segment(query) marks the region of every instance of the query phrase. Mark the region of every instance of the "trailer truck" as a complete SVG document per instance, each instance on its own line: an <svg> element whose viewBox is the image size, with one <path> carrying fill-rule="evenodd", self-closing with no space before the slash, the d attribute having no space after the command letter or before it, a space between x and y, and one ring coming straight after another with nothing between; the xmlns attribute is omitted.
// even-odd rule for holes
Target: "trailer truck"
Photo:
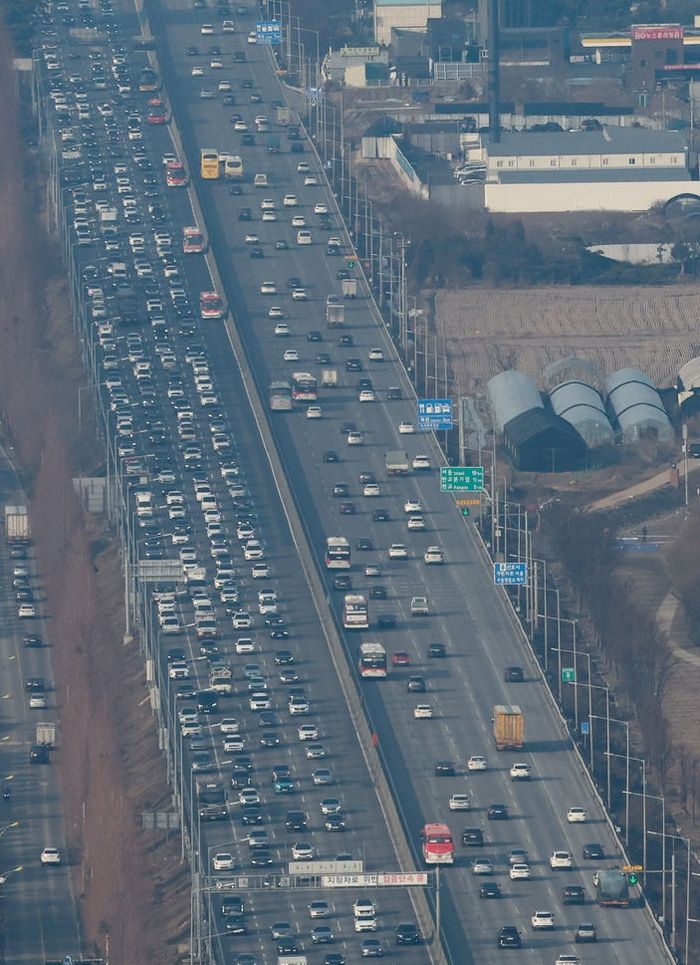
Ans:
<svg viewBox="0 0 700 965"><path fill-rule="evenodd" d="M25 543L30 540L30 533L28 513L26 506L18 505L5 505L5 528L6 540L8 544Z"/></svg>
<svg viewBox="0 0 700 965"><path fill-rule="evenodd" d="M521 750L524 746L524 718L521 709L515 705L495 705L493 713L493 732L497 751L508 750Z"/></svg>

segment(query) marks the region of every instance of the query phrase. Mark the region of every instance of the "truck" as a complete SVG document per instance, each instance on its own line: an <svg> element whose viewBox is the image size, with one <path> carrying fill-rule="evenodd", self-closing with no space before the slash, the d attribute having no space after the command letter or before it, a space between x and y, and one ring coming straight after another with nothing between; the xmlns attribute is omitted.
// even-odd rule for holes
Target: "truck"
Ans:
<svg viewBox="0 0 700 965"><path fill-rule="evenodd" d="M102 234L106 237L118 234L118 212L116 206L108 206L99 209L99 221Z"/></svg>
<svg viewBox="0 0 700 965"><path fill-rule="evenodd" d="M217 663L210 666L209 679L210 689L218 693L229 694L233 693L233 673L232 669L229 665L221 663Z"/></svg>
<svg viewBox="0 0 700 965"><path fill-rule="evenodd" d="M331 368L323 368L321 371L321 386L331 388L336 386L338 382L338 374L337 369Z"/></svg>
<svg viewBox="0 0 700 965"><path fill-rule="evenodd" d="M30 534L29 521L27 507L22 505L5 505L5 526L6 540L8 544L27 543L30 539Z"/></svg>
<svg viewBox="0 0 700 965"><path fill-rule="evenodd" d="M201 819L210 821L225 820L228 816L225 787L222 781L205 780L197 783L198 803L198 811Z"/></svg>
<svg viewBox="0 0 700 965"><path fill-rule="evenodd" d="M289 108L284 106L277 106L275 113L275 123L281 126L286 126L290 123L291 113Z"/></svg>
<svg viewBox="0 0 700 965"><path fill-rule="evenodd" d="M493 732L497 751L508 750L521 750L524 746L524 717L520 708L515 705L496 705L493 710Z"/></svg>
<svg viewBox="0 0 700 965"><path fill-rule="evenodd" d="M408 455L405 451L399 450L390 450L385 455L385 465L386 471L388 476L404 475L408 475L410 470L410 463Z"/></svg>
<svg viewBox="0 0 700 965"><path fill-rule="evenodd" d="M342 294L344 298L355 298L357 294L357 278L348 278L342 280Z"/></svg>
<svg viewBox="0 0 700 965"><path fill-rule="evenodd" d="M43 722L36 723L36 730L35 745L51 748L55 747L56 741L56 727L55 723Z"/></svg>
<svg viewBox="0 0 700 965"><path fill-rule="evenodd" d="M604 870L596 872L593 879L596 890L596 899L599 906L604 907L627 907L629 903L629 892L627 875L618 868Z"/></svg>
<svg viewBox="0 0 700 965"><path fill-rule="evenodd" d="M328 300L326 306L326 321L329 328L342 327L345 320L345 306L340 302Z"/></svg>

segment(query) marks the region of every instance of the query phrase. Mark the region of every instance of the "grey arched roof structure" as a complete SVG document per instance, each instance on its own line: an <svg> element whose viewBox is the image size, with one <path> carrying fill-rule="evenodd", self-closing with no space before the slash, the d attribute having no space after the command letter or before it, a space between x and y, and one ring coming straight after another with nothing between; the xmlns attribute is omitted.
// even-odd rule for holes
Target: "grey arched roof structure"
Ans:
<svg viewBox="0 0 700 965"><path fill-rule="evenodd" d="M554 412L575 427L588 446L592 448L612 444L614 440L614 433L599 393L588 384L575 380L570 380L562 383L551 390L549 398Z"/></svg>
<svg viewBox="0 0 700 965"><path fill-rule="evenodd" d="M537 385L529 376L516 370L507 370L491 378L486 385L497 431L502 432L506 424L518 416L533 409L540 409L544 407Z"/></svg>
<svg viewBox="0 0 700 965"><path fill-rule="evenodd" d="M669 442L673 440L674 434L671 423L658 392L650 378L641 370L626 368L612 373L606 380L605 386L608 404L616 419L620 430L621 438L624 443L633 443L646 434L654 434L659 440Z"/></svg>

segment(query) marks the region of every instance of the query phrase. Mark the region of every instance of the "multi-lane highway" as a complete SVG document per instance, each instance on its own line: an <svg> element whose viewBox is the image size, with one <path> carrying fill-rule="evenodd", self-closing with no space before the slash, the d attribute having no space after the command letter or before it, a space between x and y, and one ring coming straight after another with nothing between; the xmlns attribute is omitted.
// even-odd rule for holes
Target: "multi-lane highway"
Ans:
<svg viewBox="0 0 700 965"><path fill-rule="evenodd" d="M345 635L349 668L355 668L359 640L380 640L388 652L407 654L385 680L359 683L404 823L420 864L419 832L424 822L448 822L456 844L457 862L441 874L442 933L453 963L500 959L497 936L505 924L520 930L524 956L536 963L575 953L574 936L580 922L594 922L599 942L578 952L580 962L660 962L664 954L644 909L604 910L594 905L593 871L620 863L619 845L608 828L540 679L486 570L477 542L437 483L438 452L430 438L398 428L415 422L415 401L361 281L357 299L346 300L343 330L326 327L326 297L339 294L349 242L310 145L274 122L276 104L285 100L268 51L245 39L254 26L253 7L223 12L182 0L149 10L168 92L206 219L206 229L259 390L298 371L336 370L337 385L319 389L320 414L297 402L292 412L272 414L273 433L315 558L322 569L326 536L346 536L352 549L352 588L369 598L370 630ZM366 936L355 925L354 890L242 892L241 875L280 873L296 851L326 860L361 859L368 871L394 870L397 861L342 694L231 349L228 329L220 319L198 320L199 294L214 285L205 258L180 254L181 228L195 223L187 191L165 189L161 159L175 150L167 126L144 124L148 94L133 91L145 55L132 53L133 17L122 20L101 0L110 42L88 52L65 37L65 50L43 52L49 120L62 145L77 143L83 165L59 197L76 266L83 340L99 395L132 575L139 561L179 557L189 572L185 588L138 586L142 626L154 647L163 719L171 745L206 923L193 928L197 954L210 941L221 961L274 962L288 933L310 962L350 962L379 949L409 962L425 962L424 948L396 947L397 925L415 918L403 891L362 893L377 902L377 932ZM497 754L490 734L493 705L516 702L525 713L526 750ZM205 147L241 156L245 173L241 182L199 181L199 151ZM201 820L196 788L201 779L223 782L227 797L220 820ZM387 477L385 453L428 454L433 469ZM224 662L233 668L233 693L210 707L209 666ZM479 897L483 878L473 872L474 853L493 860L486 879L500 885L501 898ZM339 616L344 593L326 571L327 598L314 601ZM510 879L509 852L526 849L530 880ZM529 924L535 910L554 913L554 930L535 933ZM517 759L530 764L531 781L511 782L508 770ZM548 859L555 849L571 852L573 869L553 870ZM345 831L321 809L325 798L338 798ZM563 888L583 885L585 905L564 905ZM465 826L483 831L483 847L462 847ZM584 860L581 849L590 841L603 845L604 860ZM313 919L307 906L311 900L328 901L328 918ZM505 682L504 667L525 665L525 682ZM311 929L327 925L333 931L333 949L325 948ZM571 806L585 807L589 821L573 826L566 819ZM273 589L277 613L265 613L257 593ZM471 811L450 811L449 798L468 793ZM426 596L429 615L410 616L414 596ZM445 563L427 566L424 552L438 545ZM508 820L488 820L492 804L507 805ZM133 302L146 325L123 325ZM471 755L487 757L485 771L466 770ZM436 761L453 761L454 775L436 776ZM301 741L298 727L317 725L317 738ZM431 705L432 720L413 716L418 702ZM407 689L410 676L424 678L425 694ZM427 656L432 643L445 645L445 658ZM408 527L409 515L422 515L425 528ZM406 546L406 559L388 551L392 543ZM243 917L235 909L225 897L242 898ZM254 175L266 175L267 187L254 188ZM264 577L253 569L261 561L271 569ZM233 877L232 893L215 886ZM288 811L302 811L307 827Z"/></svg>
<svg viewBox="0 0 700 965"><path fill-rule="evenodd" d="M12 550L3 537L0 541L0 664L1 668L0 735L2 762L0 769L0 891L4 924L4 961L32 965L81 951L75 899L70 874L71 855L66 852L60 793L57 776L51 764L30 764L30 750L35 740L37 722L57 720L56 696L52 683L50 643L42 617L41 592L31 547L18 544ZM16 475L4 450L0 449L0 502L13 506L27 504ZM28 587L35 601L38 617L19 619L17 594L20 587ZM58 867L41 863L41 854L45 847L57 848L62 860Z"/></svg>

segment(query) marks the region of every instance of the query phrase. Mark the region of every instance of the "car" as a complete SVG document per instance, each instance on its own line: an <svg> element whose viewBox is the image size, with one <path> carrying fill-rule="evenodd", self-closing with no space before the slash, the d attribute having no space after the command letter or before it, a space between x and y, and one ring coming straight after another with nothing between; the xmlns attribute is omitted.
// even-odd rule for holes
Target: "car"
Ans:
<svg viewBox="0 0 700 965"><path fill-rule="evenodd" d="M362 493L364 497L377 497L381 495L381 489L378 483L368 483L364 485Z"/></svg>
<svg viewBox="0 0 700 965"><path fill-rule="evenodd" d="M323 452L322 459L323 463L338 463L339 459L337 452L334 450L327 450Z"/></svg>
<svg viewBox="0 0 700 965"><path fill-rule="evenodd" d="M415 433L415 427L413 423L406 421L402 421L399 425L398 430L400 434L411 434Z"/></svg>
<svg viewBox="0 0 700 965"><path fill-rule="evenodd" d="M314 741L318 739L318 729L316 725L307 723L302 725L297 728L297 736L300 741Z"/></svg>
<svg viewBox="0 0 700 965"><path fill-rule="evenodd" d="M564 953L558 955L555 961L554 965L581 965L579 957L577 955Z"/></svg>
<svg viewBox="0 0 700 965"><path fill-rule="evenodd" d="M212 859L212 866L214 871L221 871L233 869L234 865L233 855L226 852L219 852L214 855Z"/></svg>
<svg viewBox="0 0 700 965"><path fill-rule="evenodd" d="M515 762L511 767L509 773L512 781L521 780L529 780L531 776L531 769L529 764L522 762Z"/></svg>
<svg viewBox="0 0 700 965"><path fill-rule="evenodd" d="M17 616L21 619L32 618L36 617L36 606L32 603L23 603L18 607Z"/></svg>
<svg viewBox="0 0 700 965"><path fill-rule="evenodd" d="M422 505L420 501L413 499L408 499L403 503L404 512L408 514L421 513L422 511Z"/></svg>
<svg viewBox="0 0 700 965"><path fill-rule="evenodd" d="M424 553L424 563L428 565L441 565L444 561L444 555L441 549L437 546L429 546Z"/></svg>
<svg viewBox="0 0 700 965"><path fill-rule="evenodd" d="M334 777L332 771L327 768L317 768L312 773L312 783L317 786L328 786L334 784Z"/></svg>
<svg viewBox="0 0 700 965"><path fill-rule="evenodd" d="M473 860L472 865L472 874L477 876L486 875L493 875L493 862L491 858L485 857L481 857Z"/></svg>
<svg viewBox="0 0 700 965"><path fill-rule="evenodd" d="M507 820L509 816L508 809L505 804L491 804L487 811L487 816L488 820Z"/></svg>
<svg viewBox="0 0 700 965"><path fill-rule="evenodd" d="M384 359L384 354L381 348L373 348L369 350L368 357L370 361L375 361L382 362Z"/></svg>
<svg viewBox="0 0 700 965"><path fill-rule="evenodd" d="M531 876L529 864L525 862L518 862L510 866L509 873L510 880L529 880Z"/></svg>
<svg viewBox="0 0 700 965"><path fill-rule="evenodd" d="M410 692L425 693L427 688L425 680L422 676L416 675L411 675L408 680L407 685L407 691Z"/></svg>
<svg viewBox="0 0 700 965"><path fill-rule="evenodd" d="M497 947L502 948L522 948L522 940L518 929L512 925L505 925L499 931L497 939Z"/></svg>
<svg viewBox="0 0 700 965"><path fill-rule="evenodd" d="M31 694L29 700L29 705L30 709L46 709L47 705L47 701L46 697L42 694Z"/></svg>
<svg viewBox="0 0 700 965"><path fill-rule="evenodd" d="M60 865L62 862L62 857L58 848L46 846L42 851L40 855L40 863L43 865Z"/></svg>
<svg viewBox="0 0 700 965"><path fill-rule="evenodd" d="M325 926L316 926L311 929L311 936L312 944L333 944L335 941L335 936L330 926L323 925Z"/></svg>
<svg viewBox="0 0 700 965"><path fill-rule="evenodd" d="M270 927L271 937L274 940L289 937L292 932L291 924L287 921L274 921Z"/></svg>
<svg viewBox="0 0 700 965"><path fill-rule="evenodd" d="M373 521L385 522L390 520L390 515L388 510L382 508L380 509L375 509L373 512Z"/></svg>
<svg viewBox="0 0 700 965"><path fill-rule="evenodd" d="M561 850L551 851L549 859L550 868L554 870L571 870L573 867L573 860L571 854L567 851Z"/></svg>
<svg viewBox="0 0 700 965"><path fill-rule="evenodd" d="M597 931L594 924L586 922L587 923L580 923L577 928L575 934L574 939L576 943L595 943L597 940Z"/></svg>
<svg viewBox="0 0 700 965"><path fill-rule="evenodd" d="M587 813L585 808L575 806L570 808L567 813L567 821L570 823L585 823L587 819Z"/></svg>
<svg viewBox="0 0 700 965"><path fill-rule="evenodd" d="M465 793L453 793L449 800L449 810L455 811L460 810L467 811L471 809L471 801L469 795Z"/></svg>
<svg viewBox="0 0 700 965"><path fill-rule="evenodd" d="M456 772L454 761L448 760L439 760L435 762L434 771L435 776L444 777L454 777Z"/></svg>
<svg viewBox="0 0 700 965"><path fill-rule="evenodd" d="M363 940L361 947L361 957L383 957L384 951L381 941L373 938Z"/></svg>
<svg viewBox="0 0 700 965"><path fill-rule="evenodd" d="M410 657L406 651L395 651L391 656L391 662L393 666L406 666L410 665Z"/></svg>
<svg viewBox="0 0 700 965"><path fill-rule="evenodd" d="M562 897L563 904L584 904L586 899L584 888L579 885L568 885L563 888Z"/></svg>
<svg viewBox="0 0 700 965"><path fill-rule="evenodd" d="M521 862L527 863L529 860L529 854L526 849L518 847L514 847L510 849L508 856L508 862L510 866Z"/></svg>
<svg viewBox="0 0 700 965"><path fill-rule="evenodd" d="M603 846L595 842L585 843L582 850L582 857L587 860L604 860L605 856Z"/></svg>
<svg viewBox="0 0 700 965"><path fill-rule="evenodd" d="M484 840L483 831L479 828L468 827L462 833L462 846L477 847L483 846Z"/></svg>
<svg viewBox="0 0 700 965"><path fill-rule="evenodd" d="M467 762L467 769L470 771L483 771L487 769L487 759L481 755L472 755Z"/></svg>
<svg viewBox="0 0 700 965"><path fill-rule="evenodd" d="M416 455L412 461L412 467L414 471L425 471L431 469L431 462L429 457L425 455Z"/></svg>
<svg viewBox="0 0 700 965"><path fill-rule="evenodd" d="M298 939L290 935L278 938L276 947L278 955L281 956L298 955L300 948Z"/></svg>
<svg viewBox="0 0 700 965"><path fill-rule="evenodd" d="M434 715L432 706L428 704L420 704L414 707L413 715L415 719L432 719Z"/></svg>
<svg viewBox="0 0 700 965"><path fill-rule="evenodd" d="M348 433L346 440L347 445L358 446L364 444L364 436L362 432L358 431L352 431Z"/></svg>
<svg viewBox="0 0 700 965"><path fill-rule="evenodd" d="M355 919L364 918L375 918L377 913L375 905L372 899L368 898L357 898L353 904L353 915Z"/></svg>
<svg viewBox="0 0 700 965"><path fill-rule="evenodd" d="M288 362L297 362L301 359L299 353L297 349L289 349L284 352L283 357L283 361Z"/></svg>
<svg viewBox="0 0 700 965"><path fill-rule="evenodd" d="M388 553L389 559L405 560L408 559L408 551L405 545L400 543L392 543L389 548Z"/></svg>
<svg viewBox="0 0 700 965"><path fill-rule="evenodd" d="M499 884L493 881L488 881L481 884L479 890L479 897L484 899L497 898L501 898L501 892Z"/></svg>
<svg viewBox="0 0 700 965"><path fill-rule="evenodd" d="M412 596L410 603L410 612L412 616L429 615L430 610L427 598L423 596Z"/></svg>
<svg viewBox="0 0 700 965"><path fill-rule="evenodd" d="M291 848L291 852L293 860L304 861L313 860L315 853L314 849L310 844L302 842L295 842Z"/></svg>
<svg viewBox="0 0 700 965"><path fill-rule="evenodd" d="M445 645L441 643L433 643L428 646L427 655L430 658L444 659L447 655Z"/></svg>
<svg viewBox="0 0 700 965"><path fill-rule="evenodd" d="M307 829L307 821L306 814L300 810L290 810L286 812L285 825L286 829L292 831L302 831Z"/></svg>
<svg viewBox="0 0 700 965"><path fill-rule="evenodd" d="M504 678L505 682L523 682L525 678L522 667L516 666L507 666L504 672Z"/></svg>
<svg viewBox="0 0 700 965"><path fill-rule="evenodd" d="M331 832L344 832L347 827L344 815L337 813L335 814L331 814L326 817L324 823L324 830Z"/></svg>
<svg viewBox="0 0 700 965"><path fill-rule="evenodd" d="M421 935L419 929L413 922L408 923L400 923L397 927L395 935L395 941L397 945L417 945L421 943Z"/></svg>
<svg viewBox="0 0 700 965"><path fill-rule="evenodd" d="M374 544L371 538L366 537L356 538L355 544L356 550L364 552L374 550Z"/></svg>
<svg viewBox="0 0 700 965"><path fill-rule="evenodd" d="M554 930L554 915L549 911L534 911L531 917L531 928L534 930Z"/></svg>

